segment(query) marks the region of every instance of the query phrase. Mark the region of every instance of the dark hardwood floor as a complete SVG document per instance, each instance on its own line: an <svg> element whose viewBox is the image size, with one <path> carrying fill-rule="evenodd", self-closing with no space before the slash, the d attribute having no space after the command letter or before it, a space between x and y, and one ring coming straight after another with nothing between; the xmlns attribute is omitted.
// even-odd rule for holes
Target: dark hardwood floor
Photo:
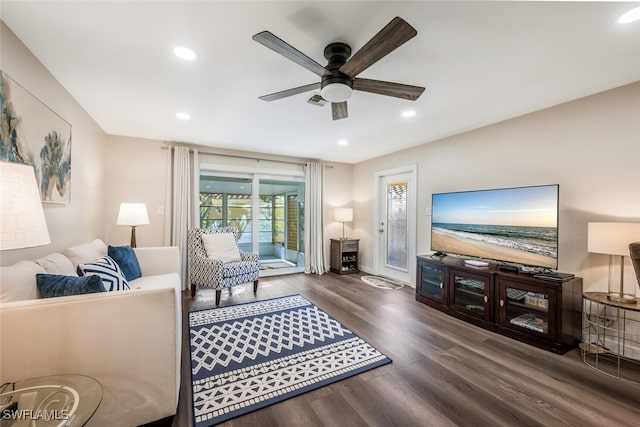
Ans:
<svg viewBox="0 0 640 427"><path fill-rule="evenodd" d="M229 427L262 426L590 426L640 426L640 386L613 378L593 370L582 362L579 350L573 350L564 355L556 355L465 323L415 301L414 290L407 287L394 291L376 289L363 283L358 275L341 276L331 273L322 276L298 274L261 279L257 295L252 294L252 283L235 289L233 295L223 292L221 306L299 293L391 358L393 363L231 420L221 425ZM208 289L199 289L194 299L188 292L183 294L184 336L180 401L173 426L192 426L188 338L186 315L187 311L215 307L215 292Z"/></svg>

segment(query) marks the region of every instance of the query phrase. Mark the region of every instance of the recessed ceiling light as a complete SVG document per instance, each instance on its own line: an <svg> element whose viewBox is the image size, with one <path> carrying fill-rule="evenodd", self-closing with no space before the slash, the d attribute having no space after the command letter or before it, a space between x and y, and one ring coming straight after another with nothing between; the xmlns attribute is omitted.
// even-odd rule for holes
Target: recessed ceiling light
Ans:
<svg viewBox="0 0 640 427"><path fill-rule="evenodd" d="M402 113L400 114L404 117L412 117L416 115L416 111L412 110L407 110L409 111L405 111Z"/></svg>
<svg viewBox="0 0 640 427"><path fill-rule="evenodd" d="M337 141L337 144L341 146L345 146L348 145L348 141L346 140L341 140Z"/></svg>
<svg viewBox="0 0 640 427"><path fill-rule="evenodd" d="M640 7L636 7L622 15L618 20L618 23L624 24L629 23L636 21L640 19Z"/></svg>
<svg viewBox="0 0 640 427"><path fill-rule="evenodd" d="M181 120L187 121L191 119L191 117L188 113L182 112L177 112L176 115L177 118Z"/></svg>
<svg viewBox="0 0 640 427"><path fill-rule="evenodd" d="M192 50L186 47L182 46L178 46L173 49L174 54L178 57L184 60L190 61L195 60L196 56L195 52Z"/></svg>

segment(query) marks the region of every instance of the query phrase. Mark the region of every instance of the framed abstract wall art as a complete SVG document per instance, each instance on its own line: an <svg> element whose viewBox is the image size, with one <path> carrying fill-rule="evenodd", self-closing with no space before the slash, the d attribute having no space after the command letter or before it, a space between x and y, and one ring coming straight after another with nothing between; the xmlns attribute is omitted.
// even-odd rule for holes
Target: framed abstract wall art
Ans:
<svg viewBox="0 0 640 427"><path fill-rule="evenodd" d="M72 128L70 124L17 83L0 69L0 160L30 165L34 168L40 191L42 202L68 204L70 200L71 158L71 142Z"/></svg>

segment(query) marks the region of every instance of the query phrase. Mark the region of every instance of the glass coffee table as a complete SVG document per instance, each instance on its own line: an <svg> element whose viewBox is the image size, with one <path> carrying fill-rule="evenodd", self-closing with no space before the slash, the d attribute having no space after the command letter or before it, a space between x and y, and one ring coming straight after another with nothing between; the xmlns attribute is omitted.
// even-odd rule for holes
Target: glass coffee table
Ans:
<svg viewBox="0 0 640 427"><path fill-rule="evenodd" d="M56 375L29 379L3 384L0 388L0 409L2 426L21 427L63 427L82 426L91 418L100 404L103 392L102 387L98 381L90 377L81 375Z"/></svg>

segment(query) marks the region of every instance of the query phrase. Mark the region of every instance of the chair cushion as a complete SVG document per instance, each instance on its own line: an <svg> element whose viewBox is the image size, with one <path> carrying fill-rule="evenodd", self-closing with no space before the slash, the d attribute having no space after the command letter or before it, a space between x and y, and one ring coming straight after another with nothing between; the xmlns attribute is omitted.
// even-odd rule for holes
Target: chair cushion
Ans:
<svg viewBox="0 0 640 427"><path fill-rule="evenodd" d="M223 278L228 278L247 274L255 272L259 272L259 263L252 261L241 261L237 262L231 262L223 264L221 268L221 273Z"/></svg>
<svg viewBox="0 0 640 427"><path fill-rule="evenodd" d="M208 258L217 259L221 260L224 263L241 261L240 253L233 234L231 233L217 233L207 234L203 233L201 237Z"/></svg>
<svg viewBox="0 0 640 427"><path fill-rule="evenodd" d="M141 277L141 269L136 254L131 246L114 246L108 245L108 254L118 265L121 269L127 281L131 281Z"/></svg>
<svg viewBox="0 0 640 427"><path fill-rule="evenodd" d="M83 277L63 275L47 274L36 274L36 281L42 297L44 298L83 294L102 292L106 291L102 281L100 277L96 275L92 275Z"/></svg>

